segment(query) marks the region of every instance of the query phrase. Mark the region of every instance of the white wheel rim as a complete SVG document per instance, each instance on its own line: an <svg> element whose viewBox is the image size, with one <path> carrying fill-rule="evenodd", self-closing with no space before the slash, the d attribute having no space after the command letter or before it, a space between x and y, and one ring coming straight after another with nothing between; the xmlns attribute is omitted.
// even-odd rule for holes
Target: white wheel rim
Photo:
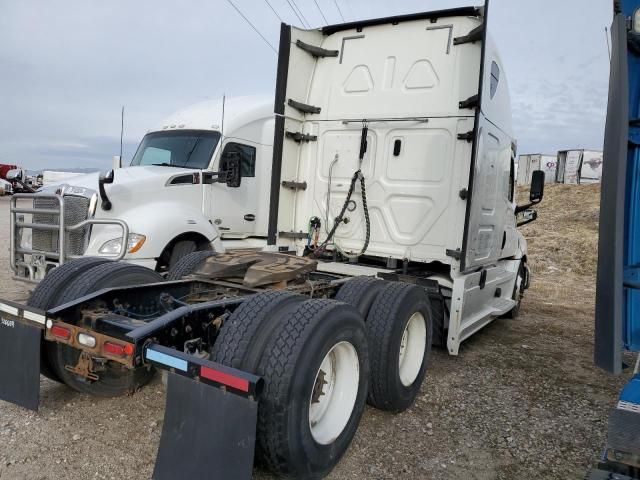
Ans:
<svg viewBox="0 0 640 480"><path fill-rule="evenodd" d="M427 334L426 322L424 316L419 312L415 312L409 319L405 327L401 342L399 356L399 374L401 382L405 387L412 385L416 379L421 369L426 348Z"/></svg>
<svg viewBox="0 0 640 480"><path fill-rule="evenodd" d="M326 445L335 441L345 428L353 411L358 392L359 380L359 366L358 355L353 345L345 340L334 345L325 356L314 378L314 385L309 402L309 426L314 440L320 444Z"/></svg>

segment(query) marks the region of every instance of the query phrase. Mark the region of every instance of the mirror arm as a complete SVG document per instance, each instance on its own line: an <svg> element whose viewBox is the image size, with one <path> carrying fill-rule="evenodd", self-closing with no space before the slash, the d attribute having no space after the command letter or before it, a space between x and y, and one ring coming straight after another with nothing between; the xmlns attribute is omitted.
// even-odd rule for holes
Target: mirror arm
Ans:
<svg viewBox="0 0 640 480"><path fill-rule="evenodd" d="M203 178L203 183L206 184L221 183L225 183L227 178L227 171L218 171L216 172L205 172Z"/></svg>
<svg viewBox="0 0 640 480"><path fill-rule="evenodd" d="M521 213L521 212L526 210L536 205L542 201L540 200L536 200L538 201L533 201L523 205L517 205L515 208L515 214Z"/></svg>
<svg viewBox="0 0 640 480"><path fill-rule="evenodd" d="M516 227L520 227L524 225L528 224L538 219L536 218L532 218L527 220L518 223L517 222Z"/></svg>

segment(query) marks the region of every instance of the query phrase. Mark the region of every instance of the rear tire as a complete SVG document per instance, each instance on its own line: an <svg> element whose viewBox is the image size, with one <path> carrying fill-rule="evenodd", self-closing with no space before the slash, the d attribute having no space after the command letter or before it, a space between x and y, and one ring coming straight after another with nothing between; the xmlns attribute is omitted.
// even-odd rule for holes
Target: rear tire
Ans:
<svg viewBox="0 0 640 480"><path fill-rule="evenodd" d="M429 354L431 349L433 331L430 304L427 294L420 286L399 282L394 282L389 284L380 292L372 306L366 322L369 344L371 372L368 399L369 404L379 409L396 412L404 411L413 404L425 377Z"/></svg>
<svg viewBox="0 0 640 480"><path fill-rule="evenodd" d="M265 388L260 401L257 434L257 457L274 473L295 478L322 478L333 468L347 450L354 436L365 407L368 372L368 349L363 319L352 306L326 299L311 299L298 304L295 309L287 312L264 353L257 372L265 378Z"/></svg>
<svg viewBox="0 0 640 480"><path fill-rule="evenodd" d="M224 323L221 328L211 353L212 360L227 366L255 373L268 341L278 327L287 312L303 301L305 297L285 291L273 291L256 294L242 303Z"/></svg>
<svg viewBox="0 0 640 480"><path fill-rule="evenodd" d="M388 282L383 281L374 277L361 276L350 279L342 285L335 297L336 300L352 305L360 312L365 320L376 297L382 288L386 286Z"/></svg>
<svg viewBox="0 0 640 480"><path fill-rule="evenodd" d="M67 345L55 342L48 342L48 354L49 360L56 374L70 387L80 392L97 396L108 397L119 396L134 391L149 382L156 371L145 367L132 370L114 362L106 362L105 371L99 372L99 380L92 382L87 381L67 370L65 365L76 366L81 351ZM95 266L79 276L60 293L60 305L105 288L160 282L164 279L159 274L147 268L123 262L108 262L110 263Z"/></svg>
<svg viewBox="0 0 640 480"><path fill-rule="evenodd" d="M197 271L207 258L217 255L215 251L197 251L188 254L181 258L173 267L169 272L167 276L167 280L172 281L181 279L186 276L190 275Z"/></svg>
<svg viewBox="0 0 640 480"><path fill-rule="evenodd" d="M32 292L26 304L44 311L59 305L58 298L59 294L68 284L75 277L81 274L85 271L95 266L112 261L111 260L98 257L82 257L65 263L51 270ZM43 337L41 341L41 350L40 354L41 374L50 379L62 383L62 381L51 365L47 353L47 343Z"/></svg>

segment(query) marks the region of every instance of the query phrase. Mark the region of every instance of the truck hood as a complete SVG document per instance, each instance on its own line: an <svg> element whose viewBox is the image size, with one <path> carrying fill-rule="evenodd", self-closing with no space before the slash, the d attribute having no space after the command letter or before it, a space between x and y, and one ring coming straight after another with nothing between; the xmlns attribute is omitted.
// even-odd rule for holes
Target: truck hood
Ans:
<svg viewBox="0 0 640 480"><path fill-rule="evenodd" d="M111 210L104 210L98 207L95 214L96 218L117 218L128 221L133 221L130 217L141 205L156 205L160 202L171 202L192 208L196 206L199 211L202 207L202 197L203 193L201 180L202 174L201 170L156 166L135 166L115 170L113 182L105 185L105 191L112 204ZM70 178L61 183L47 186L38 192L52 194L63 186L65 195L79 195L88 197L99 194L99 171L89 174Z"/></svg>
<svg viewBox="0 0 640 480"><path fill-rule="evenodd" d="M118 190L122 187L128 189L143 185L164 186L168 180L178 175L191 175L201 171L192 169L171 167L155 166L134 166L114 170L114 182L106 187L108 192L113 189ZM62 182L44 187L41 191L49 193L65 185L89 189L97 191L100 172L94 172L89 174L72 177Z"/></svg>

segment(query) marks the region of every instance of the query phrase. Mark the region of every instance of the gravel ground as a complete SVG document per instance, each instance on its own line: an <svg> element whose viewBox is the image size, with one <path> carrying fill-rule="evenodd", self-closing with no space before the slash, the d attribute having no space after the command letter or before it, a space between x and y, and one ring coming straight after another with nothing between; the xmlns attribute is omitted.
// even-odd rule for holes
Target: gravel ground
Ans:
<svg viewBox="0 0 640 480"><path fill-rule="evenodd" d="M596 236L598 187L556 187L549 188L537 222L525 228L534 261L534 284L526 297L518 320L498 319L462 345L459 357L450 357L443 351L435 351L430 369L416 404L404 414L392 415L368 408L351 448L329 478L334 479L366 478L449 479L579 479L598 456L604 443L608 410L614 405L618 391L628 376L614 378L596 369L592 363L595 249L584 250L576 256L589 257L586 269L567 267L581 260L562 255L563 246L545 243L545 232L557 231L558 217L550 214L552 205L567 205L562 213ZM99 399L77 394L65 387L42 378L41 409L35 414L0 401L0 479L149 479L162 427L165 393L158 378L131 398ZM10 279L6 248L0 250L0 298L25 299L29 292L21 285ZM8 245L8 198L0 198L0 245ZM550 265L546 251L552 247L560 260ZM577 191L589 202L566 202ZM266 474L256 471L256 478L269 478Z"/></svg>

